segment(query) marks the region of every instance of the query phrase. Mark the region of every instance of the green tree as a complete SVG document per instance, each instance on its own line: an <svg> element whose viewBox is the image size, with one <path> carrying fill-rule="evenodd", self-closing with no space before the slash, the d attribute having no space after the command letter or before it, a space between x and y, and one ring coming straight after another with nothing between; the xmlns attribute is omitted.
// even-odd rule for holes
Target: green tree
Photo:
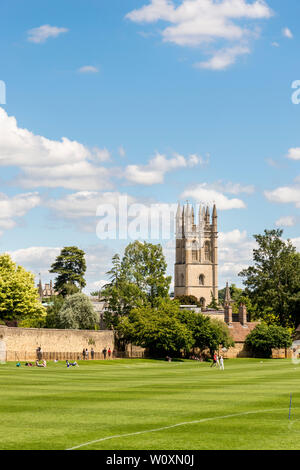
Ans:
<svg viewBox="0 0 300 470"><path fill-rule="evenodd" d="M120 257L117 253L112 260L112 269L107 274L109 278L109 283L105 285L101 293L101 297L106 301L106 310L104 314L104 319L105 323L108 328L116 328L121 317L128 316L133 308L144 304L146 300L145 296L139 287L134 283L129 281L127 274L121 263Z"/></svg>
<svg viewBox="0 0 300 470"><path fill-rule="evenodd" d="M77 293L66 298L61 308L58 313L58 320L60 328L65 329L76 329L89 330L94 329L97 325L99 319L97 314L94 309L92 304L87 296L81 293Z"/></svg>
<svg viewBox="0 0 300 470"><path fill-rule="evenodd" d="M178 314L180 321L185 324L192 333L194 341L193 346L194 348L198 348L202 351L209 350L211 355L221 347L229 348L234 346L234 342L230 334L228 326L225 323L215 319L212 319L205 315L185 310L181 310Z"/></svg>
<svg viewBox="0 0 300 470"><path fill-rule="evenodd" d="M215 297L211 291L211 300L210 304L206 307L208 308L216 310L218 310L219 306L218 307L218 303Z"/></svg>
<svg viewBox="0 0 300 470"><path fill-rule="evenodd" d="M200 307L200 303L196 297L192 295L182 295L174 298L175 301L179 301L181 305L185 306L189 305L193 305L199 307Z"/></svg>
<svg viewBox="0 0 300 470"><path fill-rule="evenodd" d="M49 304L47 308L46 327L47 328L52 328L56 329L61 327L60 323L59 314L60 311L64 302L64 298L60 295L56 296L52 296L49 300Z"/></svg>
<svg viewBox="0 0 300 470"><path fill-rule="evenodd" d="M161 245L154 245L144 242L135 241L127 246L122 260L118 254L114 255L112 262L112 268L107 274L109 278L109 283L102 289L102 296L107 304L107 309L105 313L104 318L107 327L117 329L120 318L129 315L132 309L145 305L156 306L162 298L168 298L169 287L171 281L171 277L166 276L166 271L167 265L163 254Z"/></svg>
<svg viewBox="0 0 300 470"><path fill-rule="evenodd" d="M264 319L269 324L274 323L286 327L296 327L300 322L300 255L290 241L284 241L282 238L283 230L265 230L263 235L254 235L258 247L253 250L253 265L242 271L239 275L244 278L243 282L246 287L246 294L250 299L256 312L256 317Z"/></svg>
<svg viewBox="0 0 300 470"><path fill-rule="evenodd" d="M168 297L171 280L171 276L166 276L167 264L160 244L156 245L145 242L135 241L127 246L125 250L121 265L122 272L126 277L129 283L136 285L146 297L152 307L156 305L159 299Z"/></svg>
<svg viewBox="0 0 300 470"><path fill-rule="evenodd" d="M129 316L121 319L117 327L119 336L126 343L132 342L134 344L147 348L152 356L162 356L167 354L180 356L182 353L189 355L191 348L198 348L202 351L209 349L211 354L221 346L228 348L234 345L227 326L222 322L216 320L212 320L207 316L190 311L181 309L179 301L171 301L168 299L161 299L159 306L152 308L149 304L139 308L133 309Z"/></svg>
<svg viewBox="0 0 300 470"><path fill-rule="evenodd" d="M120 334L128 340L135 344L148 349L150 355L154 357L163 357L167 354L180 356L180 350L189 350L193 345L193 338L192 333L184 323L182 323L176 315L179 307L168 300L163 299L158 306L153 308L149 305L144 306L139 308L133 309L128 318L124 319L120 322L119 329Z"/></svg>
<svg viewBox="0 0 300 470"><path fill-rule="evenodd" d="M84 288L86 284L84 277L86 270L85 252L77 247L73 246L69 247L65 247L62 249L60 254L52 265L49 272L59 274L55 280L55 290L65 297L80 291Z"/></svg>
<svg viewBox="0 0 300 470"><path fill-rule="evenodd" d="M272 353L272 349L289 348L292 344L292 340L290 332L285 328L275 325L259 324L247 337L245 343L246 347L252 351L256 356L261 357L271 357Z"/></svg>
<svg viewBox="0 0 300 470"><path fill-rule="evenodd" d="M23 322L22 326L29 326L42 327L46 317L46 311L39 301L38 292L35 286L34 275L12 261L8 254L4 254L0 256L0 320L17 320Z"/></svg>

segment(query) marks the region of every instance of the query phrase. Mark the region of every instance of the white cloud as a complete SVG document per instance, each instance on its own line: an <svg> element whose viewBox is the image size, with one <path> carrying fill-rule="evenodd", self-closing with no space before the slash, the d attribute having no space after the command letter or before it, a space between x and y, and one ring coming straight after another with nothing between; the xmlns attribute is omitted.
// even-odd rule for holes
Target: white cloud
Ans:
<svg viewBox="0 0 300 470"><path fill-rule="evenodd" d="M242 209L246 207L245 203L241 199L233 198L231 199L215 188L215 185L208 185L207 183L203 183L196 186L187 189L181 194L181 198L184 199L191 197L198 202L211 205L216 204L219 210ZM221 192L223 189L221 185Z"/></svg>
<svg viewBox="0 0 300 470"><path fill-rule="evenodd" d="M279 187L274 190L264 192L266 198L271 202L285 204L290 203L294 203L297 208L300 208L300 185L294 185L292 186L287 186Z"/></svg>
<svg viewBox="0 0 300 470"><path fill-rule="evenodd" d="M286 27L286 29L285 27L282 31L283 36L287 38L292 39L293 37L293 35L290 29Z"/></svg>
<svg viewBox="0 0 300 470"><path fill-rule="evenodd" d="M102 193L89 191L83 191L71 194L59 199L52 199L47 203L48 207L55 211L61 217L69 219L73 219L91 217L96 217L96 211L99 206L108 204L118 208L120 198L126 196L128 204L132 204L136 201L133 197L117 192L106 192Z"/></svg>
<svg viewBox="0 0 300 470"><path fill-rule="evenodd" d="M120 157L124 158L126 156L126 152L123 146L120 146L118 150Z"/></svg>
<svg viewBox="0 0 300 470"><path fill-rule="evenodd" d="M253 238L249 238L246 231L241 231L237 229L226 233L222 232L219 235L219 286L222 287L227 281L230 283L241 283L242 279L237 277L240 272L252 264L252 260L253 250L256 246L256 242Z"/></svg>
<svg viewBox="0 0 300 470"><path fill-rule="evenodd" d="M68 29L54 26L46 25L45 25L32 29L28 31L28 41L36 43L43 43L49 38L55 38L59 36L60 34L68 32Z"/></svg>
<svg viewBox="0 0 300 470"><path fill-rule="evenodd" d="M0 193L0 223L1 235L3 232L3 230L7 230L13 228L16 224L15 218L24 217L30 210L40 205L41 200L38 193L33 193L19 194L12 197L8 197L7 195Z"/></svg>
<svg viewBox="0 0 300 470"><path fill-rule="evenodd" d="M287 158L288 158L292 160L300 160L300 148L292 148L288 150Z"/></svg>
<svg viewBox="0 0 300 470"><path fill-rule="evenodd" d="M54 247L34 246L32 247L24 248L13 251L8 252L16 263L22 266L36 274L36 275L40 273L45 277L47 276L47 278L50 276L49 271L51 265L59 254L62 248L58 247Z"/></svg>
<svg viewBox="0 0 300 470"><path fill-rule="evenodd" d="M86 65L88 66L84 66L78 69L78 72L84 74L94 74L99 72L99 68L94 66L92 66Z"/></svg>
<svg viewBox="0 0 300 470"><path fill-rule="evenodd" d="M0 166L18 166L22 171L17 181L25 188L35 188L45 186L50 188L61 187L77 190L86 190L108 189L112 187L110 180L110 174L109 170L98 165L98 162L107 161L110 157L108 150L95 148L91 150L76 141L72 141L67 138L63 137L61 141L50 140L42 136L36 135L28 130L19 127L15 118L7 115L4 109L0 108Z"/></svg>
<svg viewBox="0 0 300 470"><path fill-rule="evenodd" d="M207 61L195 63L194 65L196 68L200 68L212 70L224 70L235 63L238 56L251 53L249 47L235 46L235 47L224 49L219 50Z"/></svg>
<svg viewBox="0 0 300 470"><path fill-rule="evenodd" d="M36 275L36 282L38 282L39 273L41 274L43 283L55 278L57 276L48 272L52 264L60 253L62 247L33 246L8 252L16 263L25 267ZM87 267L85 278L87 282L87 286L85 291L95 290L95 282L99 283L99 276L104 280L106 272L111 268L111 260L113 253L110 248L100 243L98 245L79 247L84 250Z"/></svg>
<svg viewBox="0 0 300 470"><path fill-rule="evenodd" d="M300 252L300 237L295 238L291 239L292 244L296 247L297 251Z"/></svg>
<svg viewBox="0 0 300 470"><path fill-rule="evenodd" d="M296 218L292 216L284 216L286 217L282 217L276 221L276 226L283 227L291 227L295 225L296 223Z"/></svg>
<svg viewBox="0 0 300 470"><path fill-rule="evenodd" d="M228 43L230 47L221 47L220 51L215 53L213 58L200 66L216 70L223 69L234 63L237 56L249 52L248 45L249 40L258 36L256 25L257 20L270 18L273 13L264 0L257 0L250 3L246 0L182 0L178 3L171 0L151 0L150 3L128 13L125 18L137 23L152 23L160 21L168 23L162 32L163 41L172 43L181 46L201 46L208 53L208 44L222 41ZM240 22L244 19L245 25ZM254 28L250 29L253 22Z"/></svg>
<svg viewBox="0 0 300 470"><path fill-rule="evenodd" d="M277 48L280 47L279 43L275 41L271 43L271 47L272 46Z"/></svg>
<svg viewBox="0 0 300 470"><path fill-rule="evenodd" d="M191 155L187 158L176 153L173 158L168 158L164 155L157 153L154 158L151 159L147 165L128 165L125 170L124 176L130 183L148 185L164 183L164 177L167 172L173 171L182 168L195 167L193 166L204 164L204 160L202 157L195 154Z"/></svg>

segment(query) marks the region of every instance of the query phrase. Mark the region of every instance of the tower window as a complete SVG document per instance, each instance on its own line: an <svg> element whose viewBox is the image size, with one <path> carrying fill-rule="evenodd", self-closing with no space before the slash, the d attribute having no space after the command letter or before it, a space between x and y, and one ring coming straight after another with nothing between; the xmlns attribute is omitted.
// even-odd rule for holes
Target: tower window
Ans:
<svg viewBox="0 0 300 470"><path fill-rule="evenodd" d="M210 242L206 241L208 242L205 242L205 260L206 260L210 261L211 259L211 253L210 246Z"/></svg>
<svg viewBox="0 0 300 470"><path fill-rule="evenodd" d="M184 287L185 285L184 280L184 276L185 275L181 274L181 286Z"/></svg>
<svg viewBox="0 0 300 470"><path fill-rule="evenodd" d="M198 250L197 243L195 240L192 245L192 261L198 261Z"/></svg>
<svg viewBox="0 0 300 470"><path fill-rule="evenodd" d="M202 286L204 286L205 282L205 277L202 273L199 277L199 284Z"/></svg>

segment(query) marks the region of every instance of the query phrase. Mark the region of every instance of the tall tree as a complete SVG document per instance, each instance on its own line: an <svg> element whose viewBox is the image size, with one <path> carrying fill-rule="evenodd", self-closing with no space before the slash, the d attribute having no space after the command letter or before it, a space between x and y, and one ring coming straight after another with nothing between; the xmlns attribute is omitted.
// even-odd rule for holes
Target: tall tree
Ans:
<svg viewBox="0 0 300 470"><path fill-rule="evenodd" d="M171 281L171 276L166 276L167 264L163 253L162 246L159 244L155 245L151 243L136 241L126 247L123 259L121 265L122 270L129 282L135 284L146 296L148 301L152 307L156 305L159 298L168 298L169 289Z"/></svg>
<svg viewBox="0 0 300 470"><path fill-rule="evenodd" d="M263 319L269 324L274 323L286 327L297 327L300 321L300 255L290 241L286 241L282 239L283 230L265 230L263 235L254 235L258 247L253 250L253 266L243 270L239 275L244 278L243 282L246 287L246 292L255 308L258 317Z"/></svg>
<svg viewBox="0 0 300 470"><path fill-rule="evenodd" d="M109 278L109 283L105 285L101 292L101 296L106 302L106 309L104 315L104 319L105 323L108 328L116 328L121 317L128 316L130 312L133 308L144 304L145 300L145 297L138 286L134 283L129 281L126 271L122 266L120 256L117 254L113 256L111 270L106 273Z"/></svg>
<svg viewBox="0 0 300 470"><path fill-rule="evenodd" d="M271 357L273 348L277 349L284 348L289 348L292 344L292 340L290 332L287 329L280 326L272 325L269 326L265 324L258 324L254 330L247 336L245 343L246 347L252 351L257 357Z"/></svg>
<svg viewBox="0 0 300 470"><path fill-rule="evenodd" d="M34 326L36 327L43 326L46 316L46 311L39 301L38 296L38 292L35 286L34 275L26 270L21 266L17 266L7 254L0 255L0 320L20 320L25 323L21 326Z"/></svg>
<svg viewBox="0 0 300 470"><path fill-rule="evenodd" d="M71 295L83 289L86 284L84 277L86 270L85 252L77 247L73 246L69 247L65 247L62 249L60 254L53 263L49 272L59 274L55 280L55 290L64 296Z"/></svg>
<svg viewBox="0 0 300 470"><path fill-rule="evenodd" d="M92 304L87 296L81 293L77 293L66 298L58 314L59 327L65 329L95 329L99 320L98 316L94 309Z"/></svg>

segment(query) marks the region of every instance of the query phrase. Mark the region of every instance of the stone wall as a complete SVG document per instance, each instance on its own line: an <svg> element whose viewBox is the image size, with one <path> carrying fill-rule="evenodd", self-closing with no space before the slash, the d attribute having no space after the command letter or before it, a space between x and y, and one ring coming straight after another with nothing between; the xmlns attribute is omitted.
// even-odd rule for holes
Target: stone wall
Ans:
<svg viewBox="0 0 300 470"><path fill-rule="evenodd" d="M110 347L114 352L114 335L112 331L59 330L49 329L37 329L15 328L0 326L0 338L2 354L4 348L6 351L6 361L13 361L17 359L21 361L36 359L36 350L39 346L45 354L46 359L54 359L55 353L61 359L76 359L81 355L84 348L87 348L90 352L92 347L96 353L95 358L99 359L103 349Z"/></svg>

